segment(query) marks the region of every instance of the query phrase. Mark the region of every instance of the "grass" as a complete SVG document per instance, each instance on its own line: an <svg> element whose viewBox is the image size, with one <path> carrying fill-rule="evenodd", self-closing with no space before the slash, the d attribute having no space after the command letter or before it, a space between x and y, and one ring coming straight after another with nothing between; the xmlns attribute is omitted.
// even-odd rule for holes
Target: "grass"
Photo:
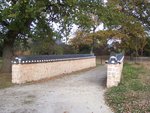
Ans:
<svg viewBox="0 0 150 113"><path fill-rule="evenodd" d="M13 84L11 82L11 74L7 73L0 73L0 89L6 88L12 86Z"/></svg>
<svg viewBox="0 0 150 113"><path fill-rule="evenodd" d="M149 71L150 72L146 67L141 64L132 64L126 63L124 66L123 71L122 80L118 87L113 87L107 90L105 97L107 104L112 108L115 113L146 113L150 112L150 75Z"/></svg>
<svg viewBox="0 0 150 113"><path fill-rule="evenodd" d="M11 82L11 74L9 73L0 73L0 89L6 88L12 86L13 84ZM0 59L0 66L1 68L2 61L1 56Z"/></svg>

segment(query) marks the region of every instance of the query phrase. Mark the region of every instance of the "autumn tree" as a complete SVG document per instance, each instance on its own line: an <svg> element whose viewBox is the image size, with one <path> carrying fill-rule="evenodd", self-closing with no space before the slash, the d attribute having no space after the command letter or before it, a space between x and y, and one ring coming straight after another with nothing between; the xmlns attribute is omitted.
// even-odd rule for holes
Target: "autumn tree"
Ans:
<svg viewBox="0 0 150 113"><path fill-rule="evenodd" d="M150 15L150 1L148 0L108 0L108 3L111 4L115 5L116 6L120 9L120 11L126 14L127 15L133 16L137 20L144 26L146 30L149 30L150 28L150 17L149 19Z"/></svg>
<svg viewBox="0 0 150 113"><path fill-rule="evenodd" d="M143 50L147 42L147 32L145 32L149 30L149 18L150 12L149 14L150 6L150 2L147 0L137 0L139 1L132 0L128 1L130 0L108 0L107 5L107 6L111 7L116 10L118 10L119 13L123 14L121 18L120 19L116 19L117 22L119 22L119 24L114 23L114 25L110 25L110 27L108 27L108 29L117 30L122 34L126 35L126 38L122 38L122 46L126 52L130 50L135 53L134 54L135 56L142 55L143 55ZM110 11L112 11L111 9ZM113 14L112 12L111 14ZM140 51L140 55L139 53Z"/></svg>
<svg viewBox="0 0 150 113"><path fill-rule="evenodd" d="M87 38L88 34L87 32L83 31L78 29L75 33L75 37L74 37L70 39L69 40L69 45L73 46L74 47L76 51L80 52L80 48L84 46L88 46L90 49L91 43L92 45L93 39L91 38Z"/></svg>

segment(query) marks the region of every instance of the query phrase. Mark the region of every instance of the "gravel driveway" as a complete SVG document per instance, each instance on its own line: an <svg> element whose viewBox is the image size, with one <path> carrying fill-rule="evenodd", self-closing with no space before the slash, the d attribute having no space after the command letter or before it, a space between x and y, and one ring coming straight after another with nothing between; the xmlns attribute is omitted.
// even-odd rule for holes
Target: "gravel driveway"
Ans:
<svg viewBox="0 0 150 113"><path fill-rule="evenodd" d="M112 113L112 112L109 107L105 104L104 97L105 88L106 72L106 67L104 66L99 66L95 68L85 72L80 72L65 76L58 79L50 80L46 82L38 83L27 85L20 85L5 89L1 90L0 91L0 113Z"/></svg>

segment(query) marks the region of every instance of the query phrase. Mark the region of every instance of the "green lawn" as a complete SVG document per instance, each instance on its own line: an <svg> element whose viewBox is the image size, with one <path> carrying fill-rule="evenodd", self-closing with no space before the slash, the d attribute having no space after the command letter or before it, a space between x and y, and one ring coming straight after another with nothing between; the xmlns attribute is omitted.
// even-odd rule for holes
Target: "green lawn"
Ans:
<svg viewBox="0 0 150 113"><path fill-rule="evenodd" d="M115 113L146 113L150 112L150 71L143 66L138 64L125 64L123 70L122 80L119 86L108 89L105 95L105 98L108 105L113 109Z"/></svg>

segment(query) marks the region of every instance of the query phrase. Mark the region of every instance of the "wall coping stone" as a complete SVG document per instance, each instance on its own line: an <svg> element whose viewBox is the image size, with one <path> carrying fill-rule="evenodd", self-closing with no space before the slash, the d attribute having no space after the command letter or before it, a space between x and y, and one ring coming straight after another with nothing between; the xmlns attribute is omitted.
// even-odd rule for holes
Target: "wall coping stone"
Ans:
<svg viewBox="0 0 150 113"><path fill-rule="evenodd" d="M108 60L104 63L111 64L118 64L119 62L119 65L122 61L123 63L124 55L123 53L118 53L120 54L111 55L109 59L110 60Z"/></svg>
<svg viewBox="0 0 150 113"><path fill-rule="evenodd" d="M69 54L67 55L43 55L29 56L24 56L16 57L13 61L12 59L12 64L27 64L40 63L55 62L61 61L76 60L83 59L94 58L96 57L92 54Z"/></svg>

